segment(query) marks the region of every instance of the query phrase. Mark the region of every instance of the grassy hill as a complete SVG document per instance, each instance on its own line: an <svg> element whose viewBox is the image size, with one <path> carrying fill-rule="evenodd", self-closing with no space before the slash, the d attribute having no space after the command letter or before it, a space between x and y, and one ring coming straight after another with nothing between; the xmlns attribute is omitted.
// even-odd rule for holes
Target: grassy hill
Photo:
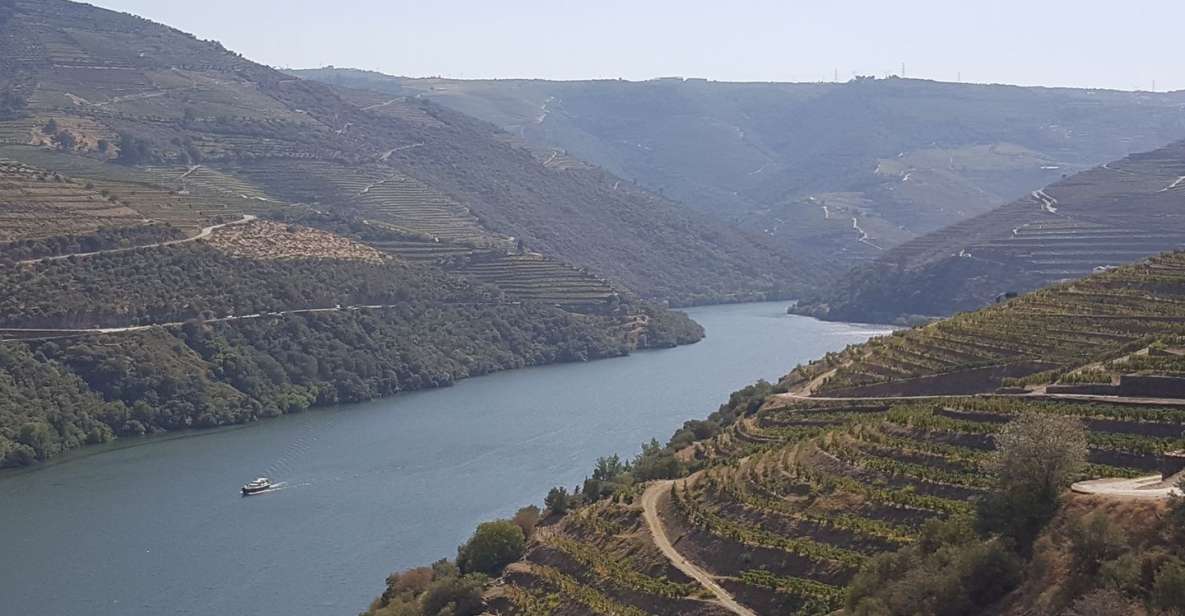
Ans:
<svg viewBox="0 0 1185 616"><path fill-rule="evenodd" d="M1025 545L986 526L1002 480L997 448L1017 419L1083 426L1084 460L1069 479L1141 477L1158 473L1162 454L1185 447L1185 402L1104 390L1091 395L1056 389L1057 383L1096 383L1082 374L1181 375L1185 314L1180 313L1185 254L1178 252L1043 290L982 310L865 343L796 369L775 385L762 382L739 391L706 420L686 422L665 447L652 442L632 461L603 457L579 490L549 497L550 512L536 523L527 509L514 519L531 536L520 558L503 569L498 583L486 587L478 602L493 613L708 614L898 614L1057 613L1119 583L1121 611L1076 613L1137 613L1145 607L1180 609L1170 589L1181 565L1180 524L1185 508L1178 501L1127 502L1116 497L1054 496ZM396 574L369 614L415 613L448 584L448 573L438 565L431 587L418 587ZM1013 393L992 393L1005 374L1025 377ZM988 377L967 378L968 370L995 369ZM1126 513L1139 516L1140 523L1124 522Z"/></svg>
<svg viewBox="0 0 1185 616"><path fill-rule="evenodd" d="M290 76L247 60L221 46L142 19L63 0L5 0L6 17L0 28L0 87L5 106L0 115L1 156L91 182L126 179L129 172L153 177L138 179L174 192L206 191L220 194L224 207L252 199L295 201L384 223L434 243L448 244L453 252L473 247L516 246L580 267L644 297L685 303L786 295L818 280L830 268L812 265L760 237L735 230L641 190L622 190L619 179L593 166L549 167L494 126L424 100L381 101Z"/></svg>
<svg viewBox="0 0 1185 616"><path fill-rule="evenodd" d="M907 315L944 315L989 304L998 296L1032 290L1058 281L1076 278L1104 269L1138 260L1185 245L1185 142L1177 142L1162 148L1132 155L1068 177L1002 207L910 241L890 251L875 262L850 274L841 284L806 298L794 311L831 319L887 322Z"/></svg>
<svg viewBox="0 0 1185 616"><path fill-rule="evenodd" d="M430 100L494 123L531 146L539 159L559 166L580 158L734 225L847 266L879 257L895 245L988 211L1073 173L1185 137L1184 95L943 83L903 79L860 79L847 83L726 83L689 79L575 81L410 79L347 69L312 69L293 73L328 83L386 93L386 100L402 97Z"/></svg>

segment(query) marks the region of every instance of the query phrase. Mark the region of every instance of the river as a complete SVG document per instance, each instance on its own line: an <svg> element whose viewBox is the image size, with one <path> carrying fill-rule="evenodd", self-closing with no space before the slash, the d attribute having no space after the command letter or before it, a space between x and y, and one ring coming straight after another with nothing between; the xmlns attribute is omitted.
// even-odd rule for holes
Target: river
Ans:
<svg viewBox="0 0 1185 616"><path fill-rule="evenodd" d="M706 417L733 391L760 378L775 379L796 364L886 331L886 327L823 322L785 314L784 302L701 307L687 311L706 328L707 338L696 345L592 362L511 371L463 381L451 388L405 394L373 402L315 410L247 426L91 450L33 470L0 475L0 613L9 614L117 616L274 614L288 616L354 615L380 593L388 572L451 556L478 522L512 514L519 506L540 502L551 485L574 486L586 476L597 456L615 453L630 457L652 436L664 442L685 419ZM280 490L250 498L239 497L239 485L265 473L285 485Z"/></svg>

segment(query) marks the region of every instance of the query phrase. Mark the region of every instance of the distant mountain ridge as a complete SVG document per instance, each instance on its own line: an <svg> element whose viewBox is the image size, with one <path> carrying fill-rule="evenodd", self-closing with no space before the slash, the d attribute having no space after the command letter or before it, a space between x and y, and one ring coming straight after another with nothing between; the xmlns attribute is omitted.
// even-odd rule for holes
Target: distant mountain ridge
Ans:
<svg viewBox="0 0 1185 616"><path fill-rule="evenodd" d="M580 158L732 224L843 267L879 258L886 250L912 238L973 217L1076 172L1185 137L1185 93L1149 93L944 83L907 79L859 79L846 83L734 83L673 79L632 82L616 80L584 81L411 79L355 70L326 68L291 72L324 82L437 102L499 125L535 148L540 159L559 166Z"/></svg>
<svg viewBox="0 0 1185 616"><path fill-rule="evenodd" d="M793 295L816 282L827 267L814 266L756 235L740 232L640 190L622 190L621 181L596 168L553 169L544 165L493 126L427 101L358 101L358 96L257 65L220 46L136 17L62 0L7 0L7 18L0 27L0 89L8 109L0 115L1 156L93 181L121 171L110 167L132 167L156 172L158 184L182 192L201 179L189 171L194 167L226 195L266 193L268 198L317 204L397 227L424 242L488 246L521 244L524 249L585 268L642 297L684 304ZM388 178L408 190L376 200L367 186L385 186Z"/></svg>

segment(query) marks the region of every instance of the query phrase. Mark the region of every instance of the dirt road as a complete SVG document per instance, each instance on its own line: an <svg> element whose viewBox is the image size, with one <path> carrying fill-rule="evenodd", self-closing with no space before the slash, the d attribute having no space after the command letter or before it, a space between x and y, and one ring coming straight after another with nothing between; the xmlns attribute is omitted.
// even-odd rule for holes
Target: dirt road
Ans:
<svg viewBox="0 0 1185 616"><path fill-rule="evenodd" d="M176 245L208 238L214 231L225 227L244 224L256 220L257 216L245 214L241 219L234 221L205 227L196 235L176 240L156 243L82 253L73 253L18 261L17 264L30 264L67 259L71 257L87 257L107 254L111 254Z"/></svg>
<svg viewBox="0 0 1185 616"><path fill-rule="evenodd" d="M659 497L670 490L673 482L669 481L657 481L646 489L641 498L645 520L656 545L674 566L712 592L724 607L741 616L758 616L755 612L740 604L725 589L715 582L714 577L679 554L670 541L658 515L657 506Z"/></svg>

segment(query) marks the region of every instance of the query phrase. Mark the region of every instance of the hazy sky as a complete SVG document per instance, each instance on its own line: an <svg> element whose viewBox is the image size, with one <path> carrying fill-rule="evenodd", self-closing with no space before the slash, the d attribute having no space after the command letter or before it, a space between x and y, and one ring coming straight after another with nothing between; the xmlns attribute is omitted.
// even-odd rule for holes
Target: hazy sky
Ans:
<svg viewBox="0 0 1185 616"><path fill-rule="evenodd" d="M132 12L220 42L250 58L273 66L314 67L331 64L412 76L582 78L599 77L637 79L677 75L741 81L813 81L862 74L899 73L904 62L907 76L953 81L961 74L963 81L1142 89L1185 89L1184 47L1180 29L1185 22L1185 0L979 0L816 1L786 0L546 0L116 0L96 0L99 6Z"/></svg>

